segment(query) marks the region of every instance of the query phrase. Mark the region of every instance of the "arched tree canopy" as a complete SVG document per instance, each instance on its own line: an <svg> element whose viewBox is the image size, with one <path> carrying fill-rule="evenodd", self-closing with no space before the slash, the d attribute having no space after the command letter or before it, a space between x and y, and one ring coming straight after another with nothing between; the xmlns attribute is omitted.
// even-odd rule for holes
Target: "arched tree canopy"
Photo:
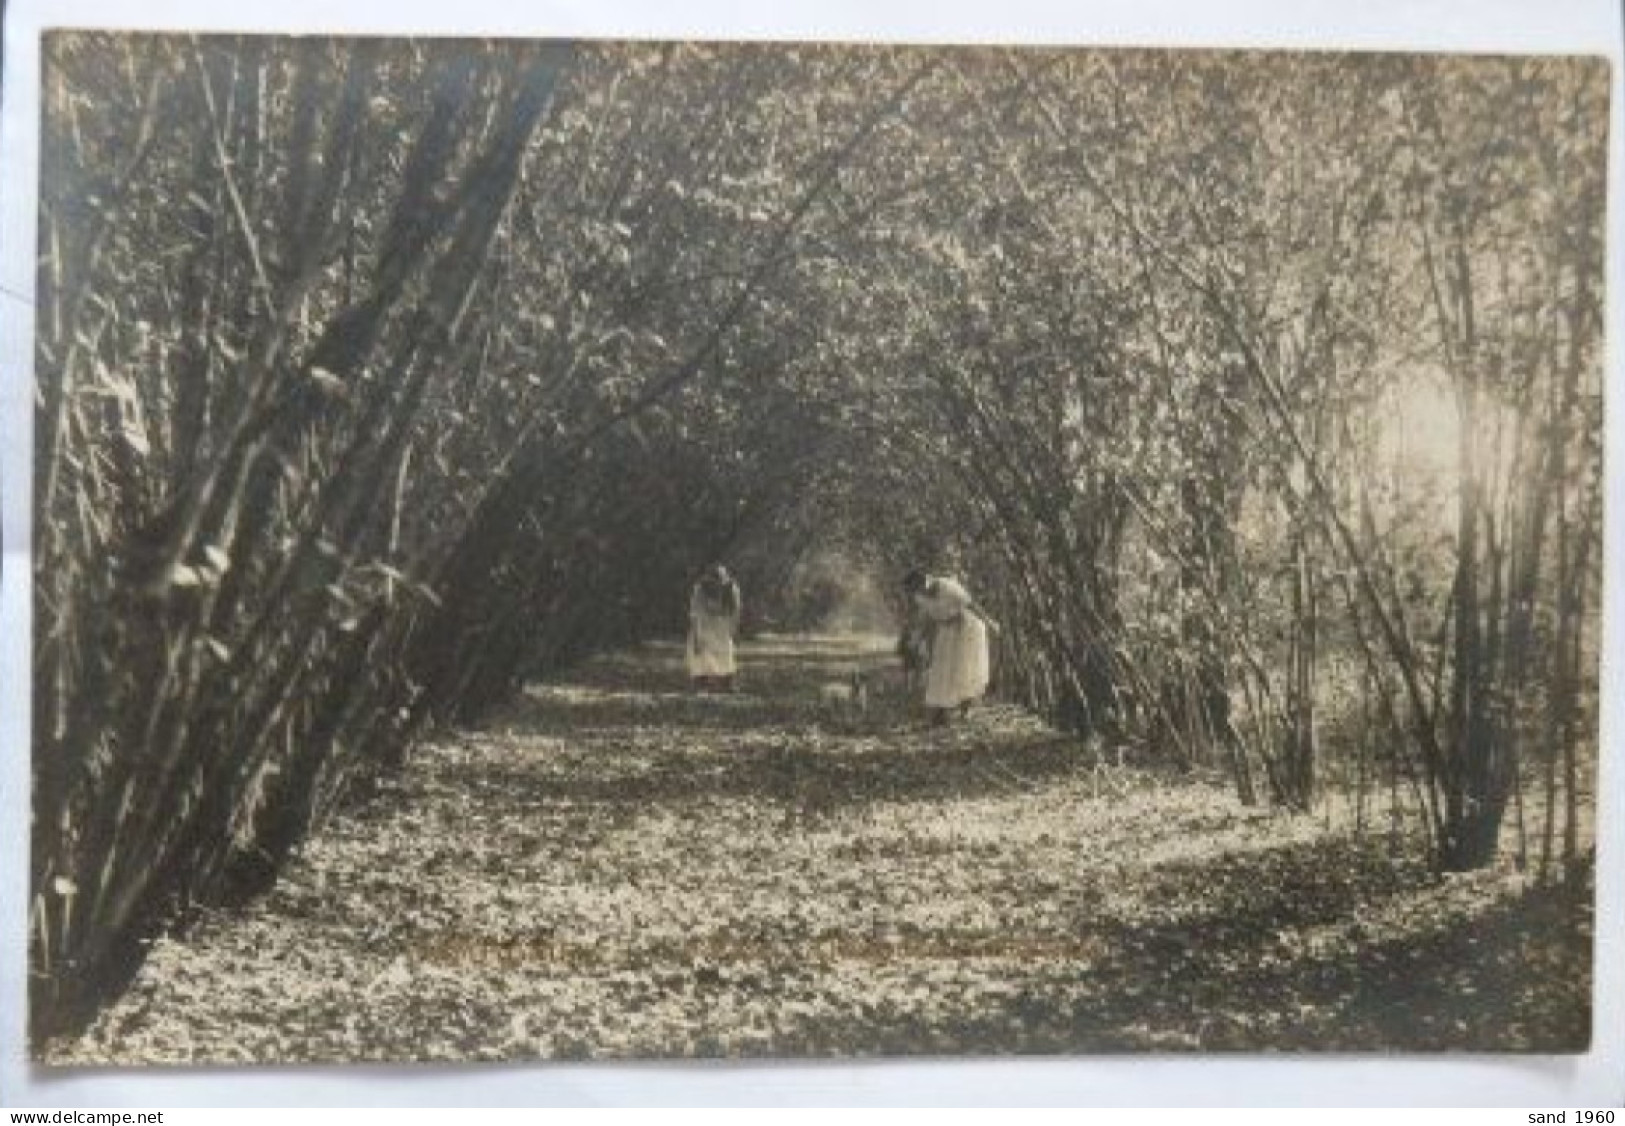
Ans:
<svg viewBox="0 0 1625 1126"><path fill-rule="evenodd" d="M1595 708L1606 66L1576 59L166 37L64 33L48 39L40 242L33 970L45 1014L65 1011L125 969L138 938L180 906L257 889L347 788L397 760L429 723L475 721L520 684L593 652L680 630L687 583L713 558L735 566L756 628L815 626L833 562L886 591L911 564L959 572L1000 622L997 689L1079 732L1133 740L1174 762L1227 769L1245 797L1306 809L1328 776L1388 777L1441 866L1475 866L1493 854L1508 802L1546 802L1541 863L1577 851ZM1366 726L1341 738L1359 696Z"/></svg>

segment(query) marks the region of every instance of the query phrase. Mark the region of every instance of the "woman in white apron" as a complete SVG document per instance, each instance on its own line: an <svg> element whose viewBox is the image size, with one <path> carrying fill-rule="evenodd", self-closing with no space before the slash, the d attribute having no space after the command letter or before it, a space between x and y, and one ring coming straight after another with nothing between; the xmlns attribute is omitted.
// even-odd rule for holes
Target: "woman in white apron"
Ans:
<svg viewBox="0 0 1625 1126"><path fill-rule="evenodd" d="M955 710L964 710L987 690L990 669L988 639L989 629L996 631L996 624L974 601L964 587L953 578L928 576L916 570L904 578L903 587L915 612L931 632L930 662L925 675L925 703L934 723L945 724Z"/></svg>
<svg viewBox="0 0 1625 1126"><path fill-rule="evenodd" d="M693 587L690 600L690 624L686 655L687 670L694 685L702 689L716 687L731 691L737 671L734 638L740 616L741 600L738 586L724 566L718 564L711 568Z"/></svg>

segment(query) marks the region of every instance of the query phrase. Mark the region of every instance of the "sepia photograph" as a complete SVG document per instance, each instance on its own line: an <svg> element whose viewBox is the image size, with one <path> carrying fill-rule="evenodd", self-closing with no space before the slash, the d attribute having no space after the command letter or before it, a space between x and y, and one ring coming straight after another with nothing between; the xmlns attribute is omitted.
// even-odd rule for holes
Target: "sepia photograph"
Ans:
<svg viewBox="0 0 1625 1126"><path fill-rule="evenodd" d="M32 687L27 939L28 1052L40 1067L1297 1053L1585 1053L1592 1042L1601 685L1609 61L1580 55L795 42L290 35L59 29L42 36L33 367Z"/></svg>

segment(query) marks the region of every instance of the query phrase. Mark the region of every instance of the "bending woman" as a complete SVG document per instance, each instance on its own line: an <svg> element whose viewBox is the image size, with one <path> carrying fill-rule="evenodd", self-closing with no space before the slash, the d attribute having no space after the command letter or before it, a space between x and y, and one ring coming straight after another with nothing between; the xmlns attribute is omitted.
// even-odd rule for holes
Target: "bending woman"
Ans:
<svg viewBox="0 0 1625 1126"><path fill-rule="evenodd" d="M988 632L997 630L996 624L974 601L964 587L953 578L928 576L919 571L911 571L902 582L913 609L931 630L930 662L925 677L925 704L935 724L945 724L955 710L962 710L985 693L989 680Z"/></svg>

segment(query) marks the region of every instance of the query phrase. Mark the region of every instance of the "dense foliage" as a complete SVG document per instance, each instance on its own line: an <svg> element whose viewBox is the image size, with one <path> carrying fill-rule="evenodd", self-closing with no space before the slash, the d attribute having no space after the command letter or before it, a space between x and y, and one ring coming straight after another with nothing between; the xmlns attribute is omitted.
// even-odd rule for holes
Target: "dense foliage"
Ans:
<svg viewBox="0 0 1625 1126"><path fill-rule="evenodd" d="M1439 868L1473 868L1493 858L1512 810L1518 858L1544 874L1585 851L1593 743L1599 531L1605 67L1588 61L102 36L52 36L47 49L38 351L33 992L37 1032L78 1020L128 972L152 928L188 906L260 891L341 795L396 763L428 726L478 719L519 685L597 651L680 627L684 585L712 557L736 562L756 622L807 625L809 562L832 550L874 582L915 563L958 569L1000 620L999 689L1077 732L1136 740L1176 764L1223 764L1243 798L1308 810L1330 783L1356 795L1356 821L1393 816L1417 827Z"/></svg>

